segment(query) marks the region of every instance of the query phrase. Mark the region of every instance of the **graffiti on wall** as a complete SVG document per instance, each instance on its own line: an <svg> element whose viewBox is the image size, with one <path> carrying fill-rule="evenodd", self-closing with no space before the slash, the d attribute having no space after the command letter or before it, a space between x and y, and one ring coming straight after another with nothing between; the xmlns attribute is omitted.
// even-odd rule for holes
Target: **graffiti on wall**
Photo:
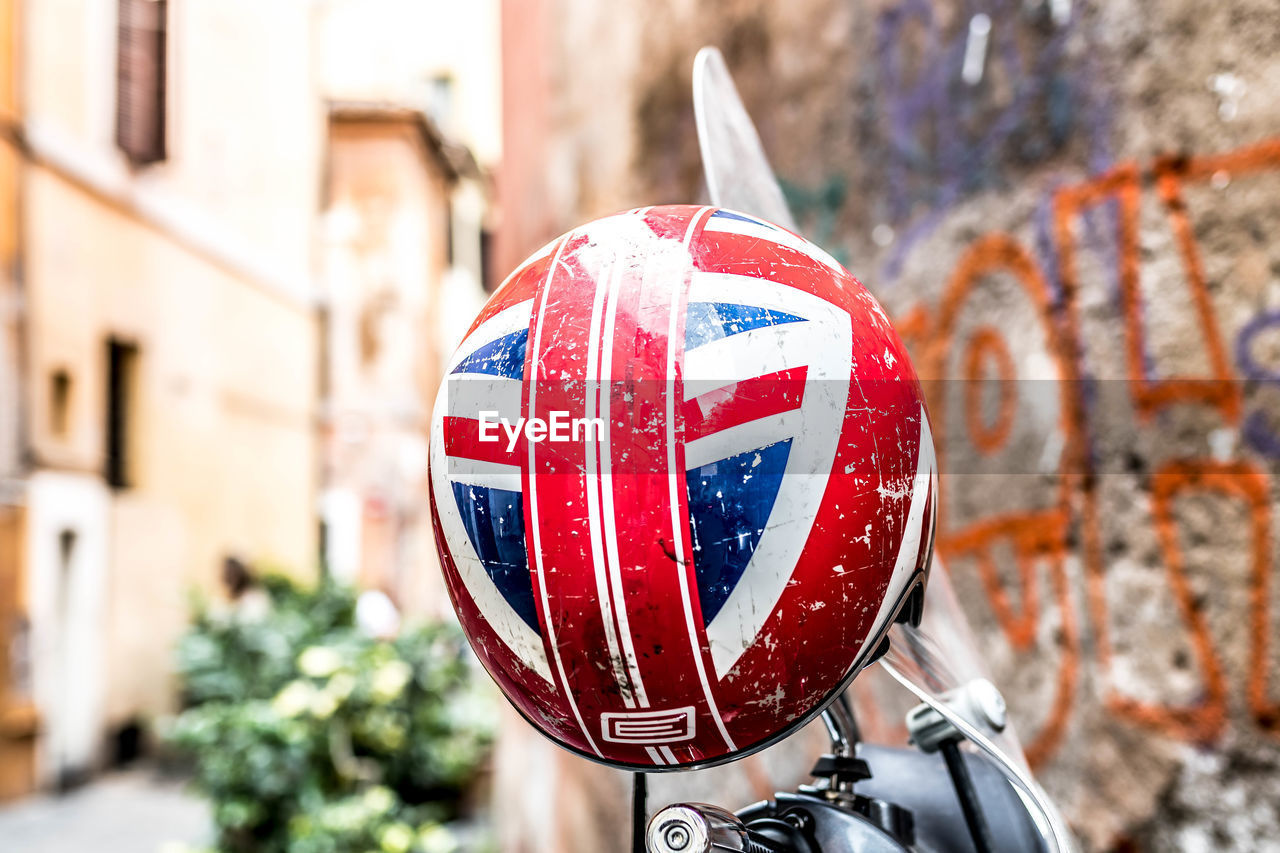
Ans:
<svg viewBox="0 0 1280 853"><path fill-rule="evenodd" d="M1236 700L1259 732L1280 737L1273 603L1273 479L1265 464L1280 452L1280 437L1253 387L1280 379L1280 368L1257 355L1256 342L1280 326L1276 310L1264 308L1241 324L1216 307L1189 192L1280 174L1280 138L1229 152L1116 165L1090 180L1055 188L1048 204L1051 250L1035 252L1008 233L988 233L967 245L935 306L917 305L900 318L899 327L916 354L922 377L963 377L963 382L936 383L931 406L942 471L951 453L998 454L1012 438L1019 394L1029 388L1011 351L1027 329L1004 330L988 325L962 329L961 315L994 278L1016 285L1040 325L1038 337L1054 368L1058 433L1062 436L1054 493L1044 506L954 519L944 498L937 547L956 574L972 572L1004 639L1016 654L1033 654L1054 668L1050 709L1028 739L1028 758L1040 764L1058 751L1079 704L1082 667L1091 666L1098 677L1100 703L1115 718L1196 744L1220 739L1230 722L1229 706ZM1099 398L1083 311L1087 287L1081 270L1091 230L1083 222L1091 212L1108 208L1114 213L1110 252L1097 248L1118 287L1105 295L1116 307L1123 356L1118 367L1137 427L1150 426L1169 410L1208 412L1209 422L1238 435L1244 449L1156 460L1142 481L1150 503L1146 517L1187 647L1196 685L1185 702L1131 694L1117 666L1112 635L1134 615L1118 611L1108 580L1106 465L1098 450ZM1205 596L1193 584L1178 505L1194 497L1233 502L1245 517L1244 553L1233 557L1247 563L1246 612L1233 615L1244 623L1247 649L1232 651L1245 662L1239 683L1232 683L1223 642L1211 629ZM1150 351L1149 294L1142 286L1143 264L1152 262L1140 239L1140 217L1145 203L1154 203L1172 240L1190 311L1188 342L1203 369L1194 375L1163 375ZM1066 565L1070 558L1084 566L1083 613L1076 602ZM1046 655L1041 622L1053 614L1052 653ZM1014 571L1002 574L997 563L1012 561ZM994 387L994 400L981 396Z"/></svg>
<svg viewBox="0 0 1280 853"><path fill-rule="evenodd" d="M1275 189L1280 188L1280 137L1226 151L1163 156L1142 162L1113 162L1111 91L1090 50L1078 49L1093 37L1084 11L1055 20L1052 1L961 0L944 8L925 0L902 0L878 14L874 57L875 135L882 145L884 204L872 210L886 258L875 279L880 287L900 287L905 261L978 193L1011 191L1060 164L1085 165L1087 180L1050 178L1023 238L999 231L968 239L937 300L910 306L895 320L928 387L942 471L969 470L972 461L1026 456L1017 427L1031 395L1054 418L1030 431L1052 432L1057 444L1015 479L1039 479L1040 488L1018 487L1002 509L984 508L944 485L937 544L951 571L983 600L1013 669L1040 671L1034 705L1045 710L1023 734L1031 762L1040 765L1060 752L1082 707L1099 704L1116 721L1195 744L1214 744L1235 724L1280 739L1280 649L1273 509L1280 486L1270 468L1280 452L1280 307L1266 295L1280 267L1266 252L1270 229L1256 222L1243 227L1263 249L1259 293L1241 297L1231 271L1209 269L1235 251L1204 239L1222 213L1212 194L1259 187L1267 219L1277 216ZM835 235L851 194L841 171L814 187L782 183L795 212L818 242ZM1159 632L1168 660L1153 654L1145 684L1132 670L1144 632ZM1230 521L1218 529L1195 530L1186 508L1207 504ZM984 40L981 86L963 73L979 22ZM1150 613L1133 603L1134 564L1160 604ZM1197 450L1162 438L1187 431L1188 419L1202 432ZM1229 580L1214 577L1206 552L1238 564ZM1001 299L1023 303L1025 325L1011 324ZM1037 383L1026 374L1047 364L1053 381ZM1217 595L1213 585L1244 588L1240 596Z"/></svg>
<svg viewBox="0 0 1280 853"><path fill-rule="evenodd" d="M1080 14L1055 21L1047 3L1017 3L1010 0L963 0L944 17L930 0L907 0L886 10L877 22L875 63L881 112L887 124L886 185L888 189L888 224L900 232L886 263L885 279L896 278L904 259L916 242L935 228L947 210L980 190L1005 187L1023 170L1076 147L1079 159L1095 172L1109 165L1111 120L1106 87L1098 85L1090 54L1070 55L1067 45L1086 26ZM977 75L967 77L966 64L976 62Z"/></svg>

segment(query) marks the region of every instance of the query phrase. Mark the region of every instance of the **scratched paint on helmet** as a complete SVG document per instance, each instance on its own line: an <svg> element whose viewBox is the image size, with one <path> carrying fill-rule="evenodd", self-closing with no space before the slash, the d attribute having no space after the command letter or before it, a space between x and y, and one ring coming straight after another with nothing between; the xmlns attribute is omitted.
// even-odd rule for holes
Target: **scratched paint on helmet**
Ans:
<svg viewBox="0 0 1280 853"><path fill-rule="evenodd" d="M518 710L545 734L574 751L620 766L656 769L721 762L767 742L814 713L865 657L927 562L937 476L922 395L905 350L873 297L826 253L792 233L746 215L703 207L644 208L587 224L547 246L514 272L486 305L453 359L433 416L431 448L432 511L446 584L477 655ZM601 434L565 441L480 442L481 411L511 419L599 418Z"/></svg>

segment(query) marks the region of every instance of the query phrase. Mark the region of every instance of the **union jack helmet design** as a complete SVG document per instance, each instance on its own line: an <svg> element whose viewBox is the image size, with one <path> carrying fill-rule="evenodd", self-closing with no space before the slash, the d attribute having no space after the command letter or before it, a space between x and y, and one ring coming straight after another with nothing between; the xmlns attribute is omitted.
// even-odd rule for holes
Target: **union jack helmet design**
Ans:
<svg viewBox="0 0 1280 853"><path fill-rule="evenodd" d="M518 711L552 739L581 755L619 767L652 771L717 764L766 746L813 718L873 656L894 619L912 611L929 569L937 494L936 463L923 395L902 343L875 298L828 254L795 234L750 216L710 207L664 206L637 210L591 222L548 244L513 272L487 303L450 362L434 409L431 436L431 505L438 549L453 604L478 657Z"/></svg>

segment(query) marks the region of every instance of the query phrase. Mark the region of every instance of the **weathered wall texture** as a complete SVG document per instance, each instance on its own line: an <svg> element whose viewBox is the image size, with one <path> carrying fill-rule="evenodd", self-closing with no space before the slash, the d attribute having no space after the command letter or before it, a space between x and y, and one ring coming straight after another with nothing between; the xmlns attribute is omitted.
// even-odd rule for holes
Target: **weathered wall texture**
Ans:
<svg viewBox="0 0 1280 853"><path fill-rule="evenodd" d="M327 224L322 273L326 296L326 362L324 389L325 514L328 568L334 575L385 591L409 612L442 615L450 610L435 558L429 514L421 492L425 479L430 407L442 368L434 335L422 333L438 314L446 262L449 181L437 151L430 149L414 120L376 115L334 121L331 132L327 194L323 215ZM349 503L354 511L346 514L334 510L334 503Z"/></svg>
<svg viewBox="0 0 1280 853"><path fill-rule="evenodd" d="M1208 4L1182 0L1098 3L922 0L611 4L603 38L597 3L548 2L543 81L521 81L539 96L507 102L508 115L540 109L547 162L541 176L544 219L514 240L526 249L583 219L629 206L704 199L688 83L693 54L704 42L721 46L807 235L836 251L894 315L929 389L945 485L939 543L1041 777L1090 849L1249 849L1280 838L1280 610L1276 524L1280 422L1280 30L1274 4L1260 0ZM971 19L988 13L992 26L982 81L967 85L959 74Z"/></svg>

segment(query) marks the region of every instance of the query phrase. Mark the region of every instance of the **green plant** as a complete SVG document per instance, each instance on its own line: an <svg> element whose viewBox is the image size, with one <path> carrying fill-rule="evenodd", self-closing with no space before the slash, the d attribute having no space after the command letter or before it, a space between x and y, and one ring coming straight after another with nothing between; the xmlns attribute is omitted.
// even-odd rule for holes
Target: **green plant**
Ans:
<svg viewBox="0 0 1280 853"><path fill-rule="evenodd" d="M169 741L193 758L196 785L211 801L218 850L227 853L339 853L374 850L390 853L444 853L457 847L443 823L457 816L460 798L476 774L490 745L494 724L493 701L457 627L435 624L412 629L389 641L367 637L354 626L354 592L327 581L311 589L274 576L262 584L269 604L256 615L199 605L191 630L179 644L178 668L187 707L173 724Z"/></svg>

